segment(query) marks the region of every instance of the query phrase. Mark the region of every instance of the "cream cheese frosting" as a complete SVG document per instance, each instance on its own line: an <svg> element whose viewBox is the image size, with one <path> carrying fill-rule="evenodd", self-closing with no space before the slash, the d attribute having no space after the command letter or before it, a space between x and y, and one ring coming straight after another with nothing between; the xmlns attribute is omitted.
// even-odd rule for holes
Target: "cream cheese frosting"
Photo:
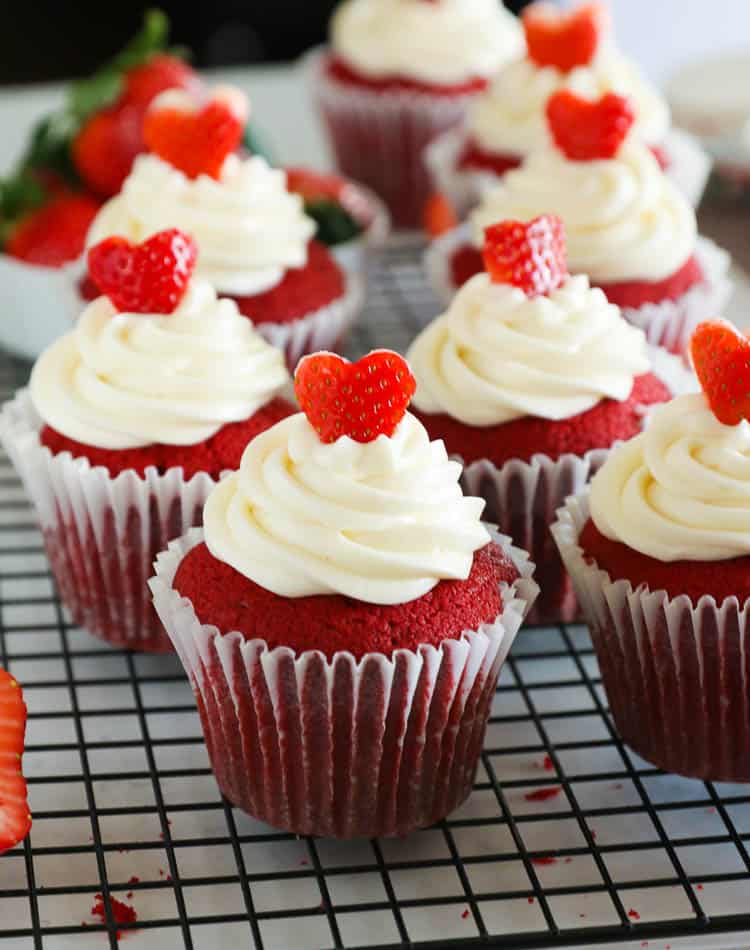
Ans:
<svg viewBox="0 0 750 950"><path fill-rule="evenodd" d="M468 121L470 135L484 149L491 152L516 154L524 156L548 143L549 139L545 110L549 96L562 89L568 89L588 99L595 100L610 92L626 95L634 105L636 116L633 133L637 139L652 145L659 144L666 137L670 122L669 110L665 101L640 73L636 66L618 53L604 47L589 65L577 67L567 74L550 66L540 67L528 59L514 61L503 68L488 90L474 101Z"/></svg>
<svg viewBox="0 0 750 950"><path fill-rule="evenodd" d="M586 276L573 276L546 296L527 297L521 289L510 285L493 283L487 273L478 274L459 290L447 312L431 323L414 341L407 355L418 383L413 405L424 413L445 413L470 426L491 426L529 415L554 420L572 417L593 407L603 398L623 400L629 397L636 376L649 372L650 365L644 332L622 320L619 308L609 303L601 290L591 288Z"/></svg>
<svg viewBox="0 0 750 950"><path fill-rule="evenodd" d="M431 84L449 85L491 76L506 62L522 53L524 46L523 34L519 22L498 0L439 0L433 3L422 0L345 0L336 11L331 24L331 41L334 52L359 72L372 77L404 77Z"/></svg>
<svg viewBox="0 0 750 950"><path fill-rule="evenodd" d="M664 175L647 147L631 138L622 145L616 157L607 160L571 161L551 145L532 153L521 167L507 173L499 184L489 192L471 217L475 243L482 246L486 227L504 219L529 220L541 214L553 213L562 218L565 226L569 268L573 273L586 273L595 284L625 281L660 281L677 272L694 252L697 234L695 214L674 184Z"/></svg>
<svg viewBox="0 0 750 950"><path fill-rule="evenodd" d="M593 522L602 534L650 557L666 562L681 560L719 561L750 554L750 423L744 420L734 427L722 424L714 416L703 393L682 396L655 409L643 434L614 448L591 484L590 509Z"/></svg>
<svg viewBox="0 0 750 950"><path fill-rule="evenodd" d="M461 466L448 458L442 441L431 442L422 424L408 412L392 436L361 444L345 436L330 444L323 444L303 413L291 416L253 439L246 449L239 469L214 488L204 509L205 542L213 555L261 586L283 597L340 594L375 604L403 604L426 594L443 579L466 579L470 573L475 552L490 542L489 534L481 522L484 500L464 496L459 485Z"/></svg>
<svg viewBox="0 0 750 950"><path fill-rule="evenodd" d="M289 380L282 353L262 340L231 299L218 299L210 283L193 279L177 309L171 315L119 313L107 297L99 297L86 308L73 331L58 339L38 359L31 375L30 390L33 404L44 422L75 441L107 449L126 449L157 443L189 446L211 437L225 424L244 420L275 396Z"/></svg>
<svg viewBox="0 0 750 950"><path fill-rule="evenodd" d="M241 158L234 154L227 156L218 180L205 175L192 179L155 155L146 154L138 157L120 193L104 205L95 219L87 236L87 246L91 247L107 237L118 235L139 243L166 227L175 227L193 236L199 247L197 275L211 282L220 293L242 296L259 294L277 285L288 269L303 267L307 260L307 246L315 231L315 223L304 214L302 197L287 191L285 171L271 168L262 157Z"/></svg>

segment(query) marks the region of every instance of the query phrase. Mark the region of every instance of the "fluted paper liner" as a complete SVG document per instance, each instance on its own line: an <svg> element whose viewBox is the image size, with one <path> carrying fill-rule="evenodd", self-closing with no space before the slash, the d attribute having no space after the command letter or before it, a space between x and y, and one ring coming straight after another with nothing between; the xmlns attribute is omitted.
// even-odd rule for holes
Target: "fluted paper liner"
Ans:
<svg viewBox="0 0 750 950"><path fill-rule="evenodd" d="M699 323L704 320L721 316L731 294L732 284L728 276L730 255L707 238L698 237L695 253L705 278L676 300L665 300L657 304L647 303L637 308L621 307L622 317L643 330L649 343L687 359L690 337ZM454 284L451 264L455 251L473 242L469 224L465 223L436 239L425 251L424 266L430 285L443 305L448 305L459 288Z"/></svg>
<svg viewBox="0 0 750 950"><path fill-rule="evenodd" d="M665 591L652 591L644 584L634 589L627 579L614 579L589 560L577 541L589 517L589 494L587 490L567 500L552 530L562 558L568 570L591 633L615 726L626 743L641 757L668 771L711 781L746 782L750 780L750 599L741 604L735 596L718 603L708 594L695 603L686 594L670 599Z"/></svg>
<svg viewBox="0 0 750 950"><path fill-rule="evenodd" d="M592 449L582 456L567 453L555 460L542 453L535 454L530 461L510 460L500 467L485 458L466 465L462 474L462 486L465 494L485 498L484 518L512 538L513 543L526 550L536 566L536 578L542 591L527 619L529 623L542 624L574 621L580 617L580 610L568 575L563 566L550 532L557 511L569 495L579 492L606 460L610 448ZM677 358L653 346L649 352L653 371L675 395L695 390L697 383L692 373L688 372Z"/></svg>
<svg viewBox="0 0 750 950"><path fill-rule="evenodd" d="M364 303L365 294L363 276L351 272L345 272L346 288L343 296L303 318L285 323L257 323L254 329L268 342L284 352L288 369L293 374L299 360L304 356L321 350L334 351L339 350Z"/></svg>
<svg viewBox="0 0 750 950"><path fill-rule="evenodd" d="M33 407L28 391L24 389L5 405L0 416L0 438L36 509L48 556L61 597L76 623L115 646L152 652L171 652L172 647L151 604L147 583L155 556L171 540L202 521L202 508L215 480L203 472L186 481L181 467L162 474L150 467L142 478L130 470L113 478L104 467L92 467L88 460L64 452L55 455L38 439L42 424Z"/></svg>
<svg viewBox="0 0 750 950"><path fill-rule="evenodd" d="M460 167L459 163L467 142L467 132L465 128L453 128L426 146L424 158L430 173L434 189L443 192L449 199L462 217L478 204L485 193L497 185L503 177L487 169ZM665 173L680 190L694 207L698 206L705 190L712 164L711 158L692 135L672 128L664 139L663 147L671 163Z"/></svg>
<svg viewBox="0 0 750 950"><path fill-rule="evenodd" d="M417 651L395 650L392 657L370 652L357 662L350 652L339 652L330 661L319 651L296 652L282 646L270 650L264 640L245 640L239 632L224 632L200 622L191 603L172 586L182 558L204 538L199 528L174 542L157 559L151 586L155 607L185 667L195 693L210 758L220 789L232 802L259 819L287 831L344 838L401 835L439 820L459 805L471 792L499 671L538 589L532 578L534 565L503 536L493 537L513 559L521 576L510 586L502 584L503 611L494 621L435 647L423 644Z"/></svg>
<svg viewBox="0 0 750 950"><path fill-rule="evenodd" d="M346 175L371 187L386 203L397 226L403 228L421 228L424 208L431 191L430 177L423 156L424 148L437 136L462 122L476 92L454 95L437 94L418 90L378 91L340 82L328 75L325 67L328 53L316 50L309 58L312 84L340 169Z"/></svg>

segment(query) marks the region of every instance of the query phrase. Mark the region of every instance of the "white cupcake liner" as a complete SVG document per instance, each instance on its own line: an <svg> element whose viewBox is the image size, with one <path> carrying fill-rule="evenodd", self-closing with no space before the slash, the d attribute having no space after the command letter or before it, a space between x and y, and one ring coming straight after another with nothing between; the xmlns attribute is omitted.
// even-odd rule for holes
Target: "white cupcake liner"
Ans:
<svg viewBox="0 0 750 950"><path fill-rule="evenodd" d="M499 467L487 459L476 460L465 467L462 476L462 486L465 494L484 498L486 502L484 517L513 539L514 544L527 551L535 564L541 592L528 617L528 623L545 624L574 621L580 617L580 610L569 578L562 564L550 531L558 510L568 496L580 492L605 461L611 449L594 449L581 456L567 453L554 460L542 453L535 454L530 461L512 460ZM652 371L666 384L675 395L696 390L697 383L693 374L687 371L679 359L657 348L651 348Z"/></svg>
<svg viewBox="0 0 750 950"><path fill-rule="evenodd" d="M292 374L301 356L321 350L338 351L362 308L365 298L365 287L364 278L361 274L345 271L345 291L343 296L305 317L286 323L260 323L255 325L255 330L268 342L284 352L288 368Z"/></svg>
<svg viewBox="0 0 750 950"><path fill-rule="evenodd" d="M69 330L79 297L76 284L81 272L80 261L57 268L32 265L4 254L0 254L0 310L3 316L0 322L0 346L23 358L33 360L58 337Z"/></svg>
<svg viewBox="0 0 750 950"><path fill-rule="evenodd" d="M621 736L640 756L666 770L708 781L750 782L750 599L741 605L735 596L719 604L708 594L695 603L685 594L670 599L665 591L652 591L643 584L635 589L627 579L613 579L593 562L589 563L577 540L589 518L589 489L567 500L551 530L569 573L591 633L615 725Z"/></svg>
<svg viewBox="0 0 750 950"><path fill-rule="evenodd" d="M387 242L391 228L391 217L386 205L371 189L352 181L347 181L338 199L342 206L364 229L360 235L350 240L328 248L344 271L363 277L366 275L368 258L382 249Z"/></svg>
<svg viewBox="0 0 750 950"><path fill-rule="evenodd" d="M313 51L308 60L311 82L341 170L344 174L369 186L387 203L396 227L416 229L421 227L424 207L431 191L429 174L424 163L423 152L428 143L448 129L461 123L476 92L457 95L444 95L414 90L376 91L337 81L326 72L327 51Z"/></svg>
<svg viewBox="0 0 750 950"><path fill-rule="evenodd" d="M162 475L154 468L147 469L144 478L131 471L112 477L104 467L92 467L88 461L65 452L55 455L39 441L42 420L37 415L25 388L3 407L0 417L0 438L37 511L50 564L61 596L77 624L115 646L154 652L171 651L171 645L151 605L147 585L154 557L173 538L202 522L202 509L209 492L217 482L207 474L199 473L186 482L182 468L173 468Z"/></svg>
<svg viewBox="0 0 750 950"><path fill-rule="evenodd" d="M730 255L707 238L699 237L696 244L695 254L705 278L676 300L666 300L656 304L648 303L637 308L621 307L623 317L643 330L650 344L661 347L688 359L690 339L699 322L721 316L732 292L732 283L729 277Z"/></svg>
<svg viewBox="0 0 750 950"><path fill-rule="evenodd" d="M203 537L203 531L194 529L158 557L150 584L155 606L193 685L213 768L220 788L233 803L271 825L296 833L348 838L403 834L438 821L460 804L471 792L498 673L538 589L532 578L534 565L505 538L494 538L513 559L521 576L512 586L502 585L503 610L495 621L435 647L423 644L416 651L396 650L391 657L371 652L358 661L349 652L339 652L330 661L319 651L296 652L284 647L269 649L264 639L245 640L239 632L224 632L200 622L190 601L172 587L181 560Z"/></svg>
<svg viewBox="0 0 750 950"><path fill-rule="evenodd" d="M730 255L706 237L698 237L695 252L705 278L676 300L666 300L656 304L648 303L637 308L621 307L623 318L644 330L649 344L662 347L673 353L687 357L690 338L698 323L721 315L731 295L732 283L729 277ZM470 224L464 223L431 242L424 255L423 265L430 285L442 304L447 306L458 289L453 280L451 263L454 253L462 247L473 243Z"/></svg>
<svg viewBox="0 0 750 950"><path fill-rule="evenodd" d="M481 201L482 196L496 186L502 177L489 170L459 167L459 160L465 148L468 136L467 128L454 128L443 134L425 148L424 159L429 170L434 189L444 193L462 218ZM674 128L668 132L663 143L664 152L669 157L670 166L665 173L680 190L695 208L699 205L706 187L712 166L712 159L694 136Z"/></svg>

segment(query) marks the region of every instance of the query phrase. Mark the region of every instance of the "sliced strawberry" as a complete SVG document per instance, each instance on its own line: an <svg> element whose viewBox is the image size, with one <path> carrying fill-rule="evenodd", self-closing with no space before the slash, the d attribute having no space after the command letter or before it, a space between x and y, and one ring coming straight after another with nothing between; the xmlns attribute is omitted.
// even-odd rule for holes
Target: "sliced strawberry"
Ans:
<svg viewBox="0 0 750 950"><path fill-rule="evenodd" d="M99 208L98 201L83 195L64 194L25 216L14 229L7 242L4 249L7 254L33 264L43 266L58 267L76 259L83 253L87 232Z"/></svg>
<svg viewBox="0 0 750 950"><path fill-rule="evenodd" d="M691 339L690 349L693 365L702 389L716 418L725 425L736 425L744 419L750 420L750 340L727 321L715 320L702 323L696 328Z"/></svg>
<svg viewBox="0 0 750 950"><path fill-rule="evenodd" d="M91 248L88 253L88 265L89 273L94 282L120 312L169 314L175 310L185 293L197 259L197 247L193 239L174 228L158 233L137 246L121 236L108 238Z"/></svg>
<svg viewBox="0 0 750 950"><path fill-rule="evenodd" d="M157 53L143 63L127 71L124 78L124 90L121 98L130 105L140 106L145 114L146 109L157 96L170 89L181 89L196 94L200 91L201 81L197 73L185 61L166 53Z"/></svg>
<svg viewBox="0 0 750 950"><path fill-rule="evenodd" d="M425 204L423 215L424 230L431 238L435 238L455 228L458 223L457 214L452 204L446 195L440 192L434 192Z"/></svg>
<svg viewBox="0 0 750 950"><path fill-rule="evenodd" d="M323 352L304 357L298 365L295 375L295 392L301 408L323 443L332 443L344 435L360 443L372 442L380 435L392 436L402 419L416 388L416 383L408 364L402 357L389 350L376 350L354 363L332 353Z"/></svg>
<svg viewBox="0 0 750 950"><path fill-rule="evenodd" d="M93 115L82 127L72 143L72 156L77 171L85 185L104 199L118 193L131 170L136 157L144 149L142 135L143 111L138 107L123 103L101 111Z"/></svg>
<svg viewBox="0 0 750 950"><path fill-rule="evenodd" d="M24 839L30 830L31 822L27 799L27 788L22 772L21 764L24 746L27 712L21 688L15 679L0 668L0 854L14 847Z"/></svg>
<svg viewBox="0 0 750 950"><path fill-rule="evenodd" d="M511 220L501 222L486 228L483 255L486 269L494 283L514 285L530 296L545 295L560 286L568 275L564 228L562 220L555 215L542 215L527 223Z"/></svg>
<svg viewBox="0 0 750 950"><path fill-rule="evenodd" d="M629 98L609 92L597 100L588 100L569 90L561 90L551 96L547 103L546 112L551 133L558 148L570 159L576 161L588 161L614 158L635 121L635 111Z"/></svg>
<svg viewBox="0 0 750 950"><path fill-rule="evenodd" d="M597 2L585 4L566 14L547 3L536 3L526 8L522 16L529 59L541 67L553 67L564 73L591 63L609 26L609 15L603 4Z"/></svg>
<svg viewBox="0 0 750 950"><path fill-rule="evenodd" d="M242 139L245 117L226 100L215 98L199 109L162 105L158 99L147 113L143 128L144 140L148 149L192 179L202 174L218 179L226 157L237 149Z"/></svg>

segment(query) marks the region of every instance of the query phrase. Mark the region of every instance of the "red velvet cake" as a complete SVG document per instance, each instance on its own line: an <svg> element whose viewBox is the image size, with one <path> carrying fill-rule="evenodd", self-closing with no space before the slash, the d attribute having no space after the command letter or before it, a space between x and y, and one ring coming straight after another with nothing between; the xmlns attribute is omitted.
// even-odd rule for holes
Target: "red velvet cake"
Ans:
<svg viewBox="0 0 750 950"><path fill-rule="evenodd" d="M351 837L404 834L442 819L470 794L500 667L536 591L526 556L482 526L480 500L463 497L458 484L459 470L406 409L415 386L407 363L394 353L378 350L353 365L330 353L305 358L298 366L294 385L302 411L250 442L239 472L224 479L208 497L202 530L179 540L158 558L152 586L155 605L193 684L214 773L225 796L257 818L292 833ZM269 468L284 466L284 479L274 479ZM431 484L429 499L418 490L421 483ZM417 532L403 514L412 509ZM321 477L336 489L321 490Z"/></svg>

